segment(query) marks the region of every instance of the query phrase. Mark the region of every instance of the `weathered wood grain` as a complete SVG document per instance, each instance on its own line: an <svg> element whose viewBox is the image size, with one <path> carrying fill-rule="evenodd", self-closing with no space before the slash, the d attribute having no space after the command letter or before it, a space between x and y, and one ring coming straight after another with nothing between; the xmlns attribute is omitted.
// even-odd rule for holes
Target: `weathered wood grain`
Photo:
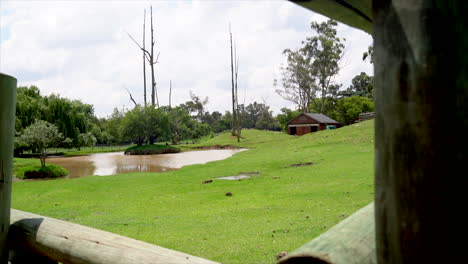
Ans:
<svg viewBox="0 0 468 264"><path fill-rule="evenodd" d="M0 264L5 264L8 260L7 238L10 221L11 186L12 178L13 152L13 141L15 129L14 125L15 121L16 91L17 80L11 76L5 75L0 73Z"/></svg>
<svg viewBox="0 0 468 264"><path fill-rule="evenodd" d="M466 193L468 154L467 148L468 124L468 40L468 6L466 0L420 0L416 1L396 0L373 1L374 16L374 53L376 100L376 114L375 189L377 252L379 263L467 263L464 239L467 235L465 211L468 201Z"/></svg>
<svg viewBox="0 0 468 264"><path fill-rule="evenodd" d="M12 209L11 214L11 232L9 240L15 251L19 252L24 249L48 256L53 260L66 264L68 263L79 264L127 264L131 263L142 264L216 264L214 262L187 254L154 245L133 239L108 232L76 224Z"/></svg>

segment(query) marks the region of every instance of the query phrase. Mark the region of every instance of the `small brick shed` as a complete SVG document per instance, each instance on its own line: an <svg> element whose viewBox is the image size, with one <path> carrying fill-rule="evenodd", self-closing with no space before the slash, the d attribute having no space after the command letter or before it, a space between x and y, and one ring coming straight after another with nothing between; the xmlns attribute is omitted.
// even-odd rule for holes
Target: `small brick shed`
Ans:
<svg viewBox="0 0 468 264"><path fill-rule="evenodd" d="M313 132L326 129L326 125L333 125L337 127L341 125L336 121L330 118L325 115L316 113L303 113L291 120L288 124L288 134L293 135L302 135Z"/></svg>

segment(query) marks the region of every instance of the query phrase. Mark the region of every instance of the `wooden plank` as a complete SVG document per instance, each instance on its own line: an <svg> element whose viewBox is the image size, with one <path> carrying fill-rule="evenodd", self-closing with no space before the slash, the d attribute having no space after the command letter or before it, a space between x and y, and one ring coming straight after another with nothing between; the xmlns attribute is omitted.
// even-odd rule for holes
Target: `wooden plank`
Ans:
<svg viewBox="0 0 468 264"><path fill-rule="evenodd" d="M16 90L17 80L11 76L5 75L0 73L0 264L5 264L8 260L7 237L9 229L10 219L11 189L13 157L13 141L15 129Z"/></svg>
<svg viewBox="0 0 468 264"><path fill-rule="evenodd" d="M371 4L372 0L311 0L291 1L292 2L331 18L353 27L360 29L370 34L372 31L372 19Z"/></svg>
<svg viewBox="0 0 468 264"><path fill-rule="evenodd" d="M375 246L374 209L374 202L358 211L316 238L288 255L280 260L280 264L313 263L342 264L372 264L376 263Z"/></svg>
<svg viewBox="0 0 468 264"><path fill-rule="evenodd" d="M130 263L147 264L215 264L214 262L187 254L154 245L112 233L59 220L12 209L11 212L11 234L9 242L11 243L15 251L19 252L24 249L36 252L40 254L48 256L53 260L63 263L82 264L126 264Z"/></svg>
<svg viewBox="0 0 468 264"><path fill-rule="evenodd" d="M465 209L468 203L466 188L468 184L467 170L468 158L468 53L466 49L468 45L468 6L466 0L420 0L416 1L394 0L374 1L374 43L376 106L376 164L375 193L376 215L377 253L379 263L466 263L466 243L462 242L467 236Z"/></svg>

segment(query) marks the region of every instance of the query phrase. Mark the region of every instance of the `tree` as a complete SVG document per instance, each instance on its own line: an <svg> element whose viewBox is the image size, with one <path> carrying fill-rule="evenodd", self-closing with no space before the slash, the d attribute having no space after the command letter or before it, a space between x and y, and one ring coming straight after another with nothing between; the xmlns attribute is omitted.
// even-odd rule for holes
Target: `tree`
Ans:
<svg viewBox="0 0 468 264"><path fill-rule="evenodd" d="M344 98L338 100L337 105L337 115L335 118L341 123L345 125L352 124L359 115L364 112L370 112L374 110L374 104L371 99L364 97L357 96L348 97Z"/></svg>
<svg viewBox="0 0 468 264"><path fill-rule="evenodd" d="M89 132L87 133L81 133L79 136L79 143L80 141L79 147L83 146L84 147L92 147L96 144L97 140L95 136L91 133Z"/></svg>
<svg viewBox="0 0 468 264"><path fill-rule="evenodd" d="M137 105L130 111L126 113L122 120L122 137L126 140L133 142L140 146L145 142L146 136L146 122L144 112L144 107Z"/></svg>
<svg viewBox="0 0 468 264"><path fill-rule="evenodd" d="M158 97L157 92L155 77L154 65L158 63L159 59L159 51L155 58L154 51L154 47L155 43L154 39L153 18L152 6L150 6L150 14L151 28L150 26L151 34L151 47L149 52L144 45L140 45L128 32L127 34L130 38L142 51L147 61L150 66L151 72L151 105L159 107L159 101ZM144 80L145 86L144 84L145 89L144 94L146 95L146 70L144 70ZM146 11L143 16L146 17ZM145 21L143 27L145 30ZM145 35L143 32L143 40ZM146 104L146 97L145 98L145 106Z"/></svg>
<svg viewBox="0 0 468 264"><path fill-rule="evenodd" d="M240 142L241 132L242 127L239 113L238 94L238 68L239 64L238 63L239 59L236 53L235 42L233 47L233 40L232 33L229 26L230 42L230 48L231 70L231 78L232 100L232 107L233 111L232 116L232 135L237 137L238 142Z"/></svg>
<svg viewBox="0 0 468 264"><path fill-rule="evenodd" d="M208 102L208 97L206 97L203 100L198 96L191 91L190 92L190 96L191 100L186 102L187 103L180 105L183 107L191 114L195 113L195 115L192 115L192 118L196 119L201 122L205 113L204 109L205 106Z"/></svg>
<svg viewBox="0 0 468 264"><path fill-rule="evenodd" d="M303 51L303 50L292 51L287 49L282 52L287 56L287 66L281 66L280 71L282 76L281 81L281 87L279 87L278 80L275 79L273 84L275 88L275 92L279 94L284 99L295 103L301 112L307 112L310 107L312 100L316 97L316 93L318 89L317 85L315 83L315 78L312 74L310 62Z"/></svg>
<svg viewBox="0 0 468 264"><path fill-rule="evenodd" d="M168 130L171 137L172 144L179 144L180 140L188 137L189 131L189 124L192 120L187 110L180 106L176 106L178 107L171 108L168 113Z"/></svg>
<svg viewBox="0 0 468 264"><path fill-rule="evenodd" d="M167 136L168 130L168 118L165 112L159 108L152 106L148 106L143 108L143 117L145 121L145 130L146 138L149 144L152 144L162 137Z"/></svg>
<svg viewBox="0 0 468 264"><path fill-rule="evenodd" d="M287 127L287 123L300 114L300 111L295 111L287 108L283 108L279 111L281 111L281 114L279 114L275 117L278 121L282 130L282 131L286 132L288 128Z"/></svg>
<svg viewBox="0 0 468 264"><path fill-rule="evenodd" d="M352 84L347 89L347 90L341 92L338 94L344 97L357 96L366 97L372 99L374 94L373 77L374 76L368 76L365 72L361 72L360 74L355 76L352 80Z"/></svg>
<svg viewBox="0 0 468 264"><path fill-rule="evenodd" d="M107 117L106 121L104 123L104 130L109 134L110 138L111 141L116 144L118 143L122 143L124 140L122 129L123 131L122 122L125 115L125 111L124 109L120 110L118 108L114 108L114 109L111 115Z"/></svg>
<svg viewBox="0 0 468 264"><path fill-rule="evenodd" d="M32 149L34 149L40 152L41 167L45 167L45 162L47 154L47 148L55 147L62 142L64 138L62 134L58 132L58 130L56 126L46 121L42 120L37 120L25 129L19 137L19 141L28 146Z"/></svg>
<svg viewBox="0 0 468 264"><path fill-rule="evenodd" d="M337 22L333 20L329 20L322 23L311 22L311 27L318 35L309 37L302 42L303 47L298 50L294 51L287 49L282 53L287 54L287 66L281 68L282 80L282 88L277 88L276 92L286 100L292 101L297 104L300 111L307 111L311 108L311 104L318 104L313 107L323 114L325 110L325 99L336 95L340 85L334 82L334 78L339 72L340 68L339 63L343 55L344 44L341 43L344 39L337 37L336 28ZM278 81L275 80L273 85L278 86ZM322 100L313 100L318 97Z"/></svg>
<svg viewBox="0 0 468 264"><path fill-rule="evenodd" d="M371 45L367 48L369 49L365 52L363 54L362 60L364 61L368 58L369 58L369 62L372 63L374 62L374 54L373 45Z"/></svg>

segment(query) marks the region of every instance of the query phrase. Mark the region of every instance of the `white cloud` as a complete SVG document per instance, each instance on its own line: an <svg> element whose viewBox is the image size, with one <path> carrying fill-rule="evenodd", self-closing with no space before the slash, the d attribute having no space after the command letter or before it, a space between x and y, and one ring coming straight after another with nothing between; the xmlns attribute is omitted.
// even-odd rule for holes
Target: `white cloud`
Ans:
<svg viewBox="0 0 468 264"><path fill-rule="evenodd" d="M110 114L113 107L131 106L125 87L129 89L138 101L142 103L142 53L125 34L126 30L140 42L141 37L143 9L150 6L150 2L108 2L58 1L50 2L22 1L18 2L3 2L0 7L9 12L1 12L1 32L10 32L2 36L0 47L0 71L16 76L20 85L37 84L44 94L56 93L94 105L98 116ZM229 42L228 25L230 21L237 46L237 52L240 58L239 83L240 100L247 103L265 100L275 111L292 105L275 94L272 85L273 79L278 77L278 67L283 60L282 49L299 47L301 40L312 33L309 26L311 20L324 21L325 17L312 13L287 1L153 1L153 6L157 52L161 51L160 62L155 69L161 104L168 104L169 80L173 82L173 105L186 102L190 90L202 97L209 96L209 110L225 111L230 109L230 93ZM348 39L346 65L338 78L346 87L355 75L363 71L372 73L372 67L360 59L372 39L362 32L340 24L339 35ZM147 28L149 31L149 7L147 13ZM148 66L148 87L150 80Z"/></svg>

